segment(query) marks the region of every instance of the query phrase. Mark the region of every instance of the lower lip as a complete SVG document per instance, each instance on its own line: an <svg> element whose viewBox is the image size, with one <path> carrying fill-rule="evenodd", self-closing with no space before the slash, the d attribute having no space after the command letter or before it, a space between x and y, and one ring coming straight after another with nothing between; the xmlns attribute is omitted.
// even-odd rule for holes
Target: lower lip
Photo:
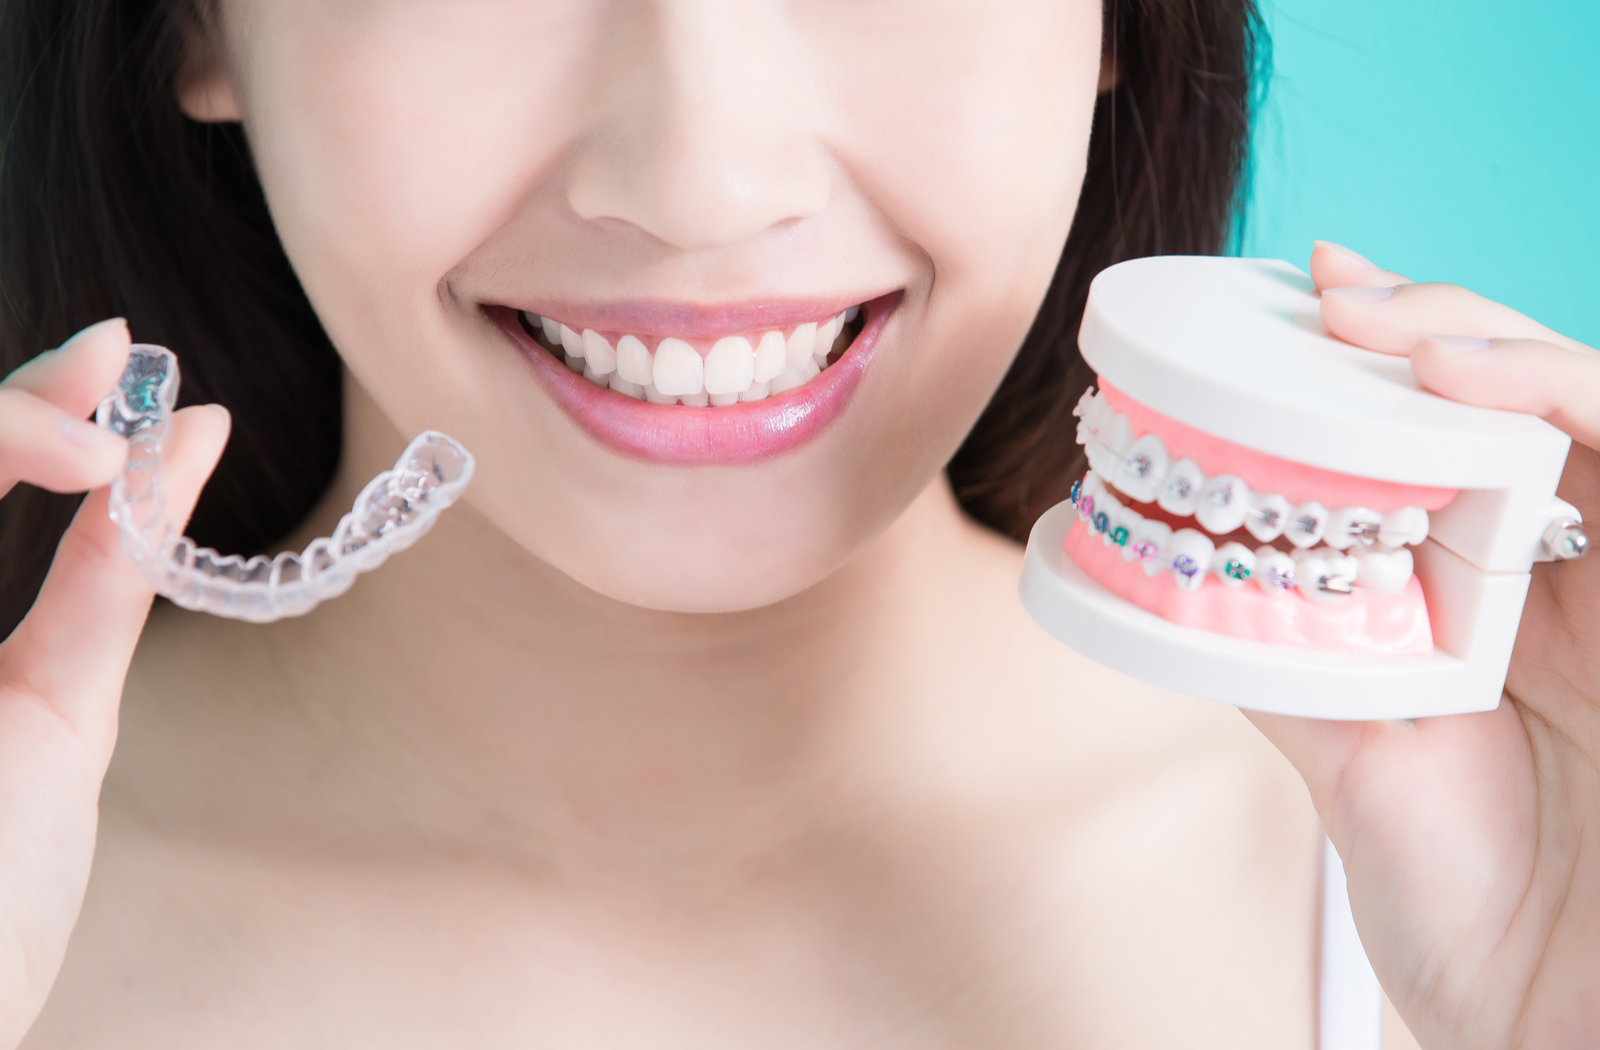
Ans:
<svg viewBox="0 0 1600 1050"><path fill-rule="evenodd" d="M600 387L574 372L525 332L514 309L491 306L489 314L519 347L540 382L563 411L596 440L615 451L657 463L685 465L725 465L749 463L785 454L811 440L843 413L875 353L883 330L902 295L896 292L862 305L866 320L861 331L838 361L802 386L756 402L719 407L661 405L640 401Z"/></svg>

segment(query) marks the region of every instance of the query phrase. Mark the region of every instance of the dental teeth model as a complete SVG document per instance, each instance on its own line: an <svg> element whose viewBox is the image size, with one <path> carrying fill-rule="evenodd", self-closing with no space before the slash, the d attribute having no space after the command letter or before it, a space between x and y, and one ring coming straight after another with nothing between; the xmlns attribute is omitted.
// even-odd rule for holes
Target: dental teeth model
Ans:
<svg viewBox="0 0 1600 1050"><path fill-rule="evenodd" d="M474 460L464 448L442 433L426 431L414 439L392 469L379 474L365 488L329 538L316 539L301 552L283 552L274 558L223 556L178 534L165 515L165 495L161 485L168 434L179 383L177 358L163 347L135 344L117 388L97 409L97 423L129 439L128 463L110 489L110 516L119 528L122 547L154 590L182 607L259 623L302 614L349 589L358 574L376 568L390 555L408 548L430 529L441 511L456 501L473 474Z"/></svg>
<svg viewBox="0 0 1600 1050"><path fill-rule="evenodd" d="M1422 543L1428 535L1428 511L1411 505L1382 514L1360 505L1330 511L1314 499L1292 505L1283 495L1252 493L1242 478L1225 474L1208 479L1197 463L1187 457L1172 463L1162 438L1151 432L1132 439L1129 418L1116 412L1103 395L1086 391L1073 413L1080 418L1078 441L1084 445L1091 470L1073 489L1070 499L1105 544L1122 547L1124 561L1142 561L1147 575L1169 566L1179 587L1193 591L1204 577L1188 570L1194 564L1209 565L1226 586L1248 581L1256 562L1274 551L1266 545L1252 552L1237 542L1228 546L1249 555L1211 561L1211 541L1195 532L1172 557L1185 561L1168 565L1168 548L1149 540L1133 549L1127 545L1128 537L1148 531L1143 515L1119 502L1106 488L1107 477L1126 496L1149 503L1152 492L1160 508L1176 516L1192 515L1205 531L1222 537L1243 529L1263 545L1281 538L1305 551L1323 542L1317 561L1295 558L1317 570L1334 565L1336 570L1316 577L1315 586L1299 587L1297 576L1272 584L1257 580L1269 594L1296 592L1312 601L1335 601L1359 588L1386 593L1401 592L1412 577L1412 555L1401 548ZM1353 547L1361 556L1341 556Z"/></svg>
<svg viewBox="0 0 1600 1050"><path fill-rule="evenodd" d="M824 371L848 345L853 333L847 330L862 310L856 305L829 318L781 330L774 329L720 338L702 351L683 338L661 338L653 351L639 335L578 331L554 319L527 312L520 314L524 328L564 361L568 368L599 386L651 403L720 407L761 400L802 385Z"/></svg>
<svg viewBox="0 0 1600 1050"><path fill-rule="evenodd" d="M1098 376L1074 412L1089 471L1032 530L1020 589L1026 608L1047 631L1092 659L1169 689L1262 710L1335 719L1411 718L1497 707L1534 562L1578 558L1589 548L1579 514L1554 494L1571 441L1539 418L1460 405L1420 390L1405 357L1373 353L1333 339L1320 322L1320 299L1310 278L1287 264L1265 260L1159 257L1126 262L1101 273L1092 286L1080 334L1082 355Z"/></svg>

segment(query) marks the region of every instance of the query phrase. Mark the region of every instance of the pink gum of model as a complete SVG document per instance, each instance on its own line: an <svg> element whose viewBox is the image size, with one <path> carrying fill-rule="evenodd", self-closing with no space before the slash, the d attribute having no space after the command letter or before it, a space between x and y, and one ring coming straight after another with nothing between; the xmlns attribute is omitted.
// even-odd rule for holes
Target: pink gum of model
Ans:
<svg viewBox="0 0 1600 1050"><path fill-rule="evenodd" d="M1329 508L1360 505L1383 514L1410 505L1434 512L1452 501L1459 490L1406 485L1358 477L1304 465L1239 446L1177 422L1133 400L1100 378L1097 387L1107 403L1130 420L1130 433L1137 436L1154 431L1161 437L1173 461L1189 456L1210 477L1228 473L1243 479L1253 492L1278 493L1292 504L1314 499Z"/></svg>

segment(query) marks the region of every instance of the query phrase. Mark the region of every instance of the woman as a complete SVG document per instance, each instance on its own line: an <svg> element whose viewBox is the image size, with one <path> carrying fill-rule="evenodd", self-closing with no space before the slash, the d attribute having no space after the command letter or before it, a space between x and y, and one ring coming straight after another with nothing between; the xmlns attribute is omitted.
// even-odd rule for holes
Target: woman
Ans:
<svg viewBox="0 0 1600 1050"><path fill-rule="evenodd" d="M130 326L111 321L31 361L5 381L0 474L64 494L89 490L36 601L0 651L0 871L6 1045L48 1046L1309 1046L1315 975L1319 815L1338 846L1377 973L1425 1046L1578 1045L1598 1027L1595 660L1599 566L1541 570L1509 683L1496 713L1412 725L1333 725L1252 716L1160 693L1091 665L1043 638L1014 601L1016 542L1075 474L1067 413L1089 379L1072 346L1088 278L1121 258L1223 246L1248 129L1253 13L1245 2L602 3L593 0L8 0L0 27L9 133L3 183L7 353L20 363L94 318L122 313L139 339L178 349L195 406L180 414L170 509L181 517L228 446L191 529L200 541L236 550L298 545L327 530L364 481L432 426L477 456L472 488L424 543L306 618L260 628L158 608L117 551L103 491L122 449L77 422L113 382L125 359ZM1458 288L1410 282L1324 246L1312 257L1335 332L1370 348L1409 354L1433 389L1472 403L1539 412L1588 447L1574 449L1569 498L1595 514L1600 371L1594 352ZM716 343L854 314L827 366L702 407ZM648 390L586 384L565 326L635 336L658 364ZM6 592L20 607L33 590L20 581L54 542L37 498L9 509Z"/></svg>

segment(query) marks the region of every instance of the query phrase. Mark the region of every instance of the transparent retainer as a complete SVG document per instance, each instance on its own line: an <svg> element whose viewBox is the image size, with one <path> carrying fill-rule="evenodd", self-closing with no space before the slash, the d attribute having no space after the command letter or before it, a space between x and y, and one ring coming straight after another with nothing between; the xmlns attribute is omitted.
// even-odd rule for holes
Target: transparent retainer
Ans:
<svg viewBox="0 0 1600 1050"><path fill-rule="evenodd" d="M99 404L96 422L129 440L128 464L110 488L110 517L119 527L121 546L153 589L182 607L229 618L261 623L305 614L321 602L346 592L359 574L377 568L391 555L409 547L431 528L440 513L457 500L473 474L474 458L459 444L441 432L425 431L413 440L391 470L379 474L366 486L330 537L316 539L300 552L283 552L274 557L222 555L179 534L166 517L162 474L179 379L176 355L160 346L135 345L114 393Z"/></svg>

